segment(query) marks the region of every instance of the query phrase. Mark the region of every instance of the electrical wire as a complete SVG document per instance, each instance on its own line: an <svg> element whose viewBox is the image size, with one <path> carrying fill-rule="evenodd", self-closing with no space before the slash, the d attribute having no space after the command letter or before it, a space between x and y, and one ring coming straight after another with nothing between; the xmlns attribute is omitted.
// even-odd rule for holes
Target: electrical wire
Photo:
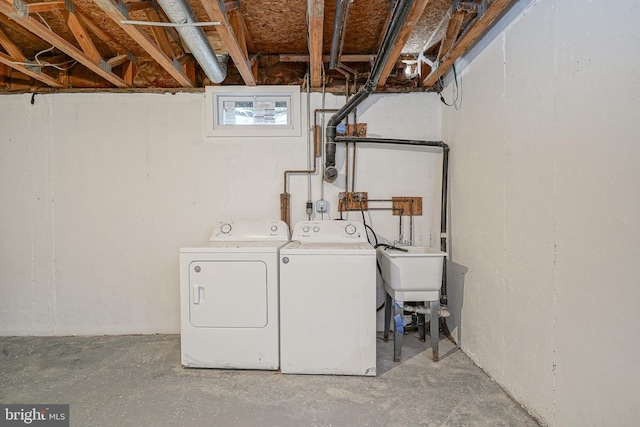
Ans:
<svg viewBox="0 0 640 427"><path fill-rule="evenodd" d="M366 237L368 242L376 249L379 245L377 236L374 230L370 226L366 224L363 205L361 198L359 201L361 214L362 214L363 224L365 228ZM381 266L376 256L376 266L381 278L382 278L382 273ZM384 300L376 309L376 312L380 311L384 307L386 303L386 296ZM367 230L370 231L373 236L375 241L375 245L371 243Z"/></svg>
<svg viewBox="0 0 640 427"><path fill-rule="evenodd" d="M56 47L52 46L38 52L34 57L34 62L23 62L17 61L11 62L12 64L25 66L26 67L33 66L48 67L52 67L58 70L63 71L67 71L77 64L77 61L72 59L58 64L54 64L46 61L40 61L39 56L45 53L53 51L53 50ZM51 31L53 31L50 26L47 22L39 13L36 14L47 28ZM72 63L72 65L65 67L61 66Z"/></svg>
<svg viewBox="0 0 640 427"><path fill-rule="evenodd" d="M455 84L455 93L453 101L451 103L447 103L442 94L439 90L438 94L440 97L441 102L447 106L455 106L459 99L459 92L460 94L456 68L455 65L456 64L452 64L453 71ZM443 85L442 77L438 77L438 80L440 83L441 88Z"/></svg>

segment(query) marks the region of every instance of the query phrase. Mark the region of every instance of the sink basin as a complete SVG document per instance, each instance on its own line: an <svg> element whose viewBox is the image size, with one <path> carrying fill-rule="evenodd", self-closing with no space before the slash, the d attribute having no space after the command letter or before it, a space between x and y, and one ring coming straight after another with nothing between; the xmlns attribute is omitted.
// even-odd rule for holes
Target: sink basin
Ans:
<svg viewBox="0 0 640 427"><path fill-rule="evenodd" d="M444 252L427 247L402 247L406 252L390 248L378 247L377 255L386 289L394 299L402 301L433 301L439 299L439 291L441 287L443 263L443 258L448 254Z"/></svg>

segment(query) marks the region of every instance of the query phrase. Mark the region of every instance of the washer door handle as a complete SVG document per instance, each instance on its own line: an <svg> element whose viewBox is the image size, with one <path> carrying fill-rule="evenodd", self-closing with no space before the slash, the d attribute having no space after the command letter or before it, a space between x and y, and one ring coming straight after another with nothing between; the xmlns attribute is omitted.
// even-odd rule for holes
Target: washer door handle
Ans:
<svg viewBox="0 0 640 427"><path fill-rule="evenodd" d="M201 290L203 290L203 288L201 286L195 285L193 287L193 303L196 304L200 304L201 298Z"/></svg>

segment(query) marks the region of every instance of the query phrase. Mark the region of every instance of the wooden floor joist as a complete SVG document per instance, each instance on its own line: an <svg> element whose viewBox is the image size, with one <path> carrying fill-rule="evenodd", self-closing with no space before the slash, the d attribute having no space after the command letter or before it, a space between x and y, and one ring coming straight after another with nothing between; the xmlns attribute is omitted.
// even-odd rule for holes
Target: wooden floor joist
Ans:
<svg viewBox="0 0 640 427"><path fill-rule="evenodd" d="M211 22L220 22L215 28L226 47L235 65L247 86L256 86L256 79L252 71L251 62L246 54L247 50L246 44L241 44L238 37L234 32L234 30L227 17L223 12L218 1L202 0L202 4ZM244 25L239 28L235 31L244 31Z"/></svg>
<svg viewBox="0 0 640 427"><path fill-rule="evenodd" d="M123 24L120 22L126 19L119 10L116 4L111 0L92 0L97 5L118 25L135 41L168 73L181 85L185 87L193 87L194 83L185 73L174 66L173 58L169 58L154 42L146 33L139 28L133 25Z"/></svg>
<svg viewBox="0 0 640 427"><path fill-rule="evenodd" d="M444 75L459 57L466 52L471 45L476 41L513 0L496 0L489 4L487 9L466 32L455 45L448 56L447 55L435 70L431 70L427 76L421 79L420 83L422 87L429 87L435 85L439 78Z"/></svg>
<svg viewBox="0 0 640 427"><path fill-rule="evenodd" d="M8 0L0 0L0 12L12 20L16 23L48 43L66 54L106 80L118 87L125 88L130 86L123 79L111 72L104 69L92 58L77 48L72 44L36 20L29 16L24 16L18 12Z"/></svg>

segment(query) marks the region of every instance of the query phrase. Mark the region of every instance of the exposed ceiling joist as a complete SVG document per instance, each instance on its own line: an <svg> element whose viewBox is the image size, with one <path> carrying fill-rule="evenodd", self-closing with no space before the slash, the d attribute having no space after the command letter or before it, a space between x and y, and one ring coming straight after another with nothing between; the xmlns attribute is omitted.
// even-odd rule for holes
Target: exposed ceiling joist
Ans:
<svg viewBox="0 0 640 427"><path fill-rule="evenodd" d="M27 30L36 35L48 43L66 54L108 81L118 87L123 88L130 86L123 79L111 72L104 69L92 58L77 48L72 44L39 22L29 16L24 16L17 11L8 0L0 0L0 12Z"/></svg>
<svg viewBox="0 0 640 427"><path fill-rule="evenodd" d="M308 0L309 39L309 55L307 60L310 62L311 87L319 87L322 85L323 47L324 8L325 4L324 0Z"/></svg>
<svg viewBox="0 0 640 427"><path fill-rule="evenodd" d="M431 70L427 76L421 80L421 86L426 87L432 86L437 82L438 78L445 74L457 59L468 50L468 49L485 31L513 0L495 0L490 4L485 12L471 24L471 26L455 45L449 55L444 58L444 59L435 70Z"/></svg>
<svg viewBox="0 0 640 427"><path fill-rule="evenodd" d="M102 60L102 58L98 50L95 46L84 25L79 19L74 11L65 11L65 15L68 26L74 36L75 37L84 53L98 63Z"/></svg>
<svg viewBox="0 0 640 427"><path fill-rule="evenodd" d="M26 75L53 87L63 88L63 84L54 78L42 72L40 67L39 71L36 71L36 68L30 67L28 68L23 64L28 60L21 50L13 41L5 31L0 26L0 44L6 51L8 55L0 52L0 63L12 68Z"/></svg>
<svg viewBox="0 0 640 427"><path fill-rule="evenodd" d="M215 28L223 42L226 46L233 61L244 81L248 86L256 86L256 79L253 73L251 61L248 58L246 45L241 45L226 15L223 13L219 3L215 0L201 0L204 8L211 22L221 22ZM244 31L244 25L235 30L240 31Z"/></svg>
<svg viewBox="0 0 640 427"><path fill-rule="evenodd" d="M121 21L126 19L118 9L117 5L110 0L92 0L97 5L136 42L166 71L180 84L185 87L193 87L194 83L182 70L175 67L173 59L168 57L151 39L147 34L137 27L130 25L121 23Z"/></svg>
<svg viewBox="0 0 640 427"><path fill-rule="evenodd" d="M64 86L61 82L48 75L41 72L36 72L22 65L16 63L15 59L3 53L0 53L0 63L8 66L30 77L46 84L53 87L59 88L63 88Z"/></svg>
<svg viewBox="0 0 640 427"><path fill-rule="evenodd" d="M157 45L168 57L173 58L175 55L164 27L152 26L150 28ZM154 22L160 22L162 21L159 15L155 10L151 8L146 8L144 12L148 20Z"/></svg>
<svg viewBox="0 0 640 427"><path fill-rule="evenodd" d="M439 60L446 56L450 51L458 37L466 12L461 10L456 10L452 14L448 24L444 38L441 43L439 50L438 60Z"/></svg>
<svg viewBox="0 0 640 427"><path fill-rule="evenodd" d="M0 25L0 44L5 50L8 53L9 57L13 58L15 61L24 62L26 58L19 47L15 44L8 34L7 34Z"/></svg>
<svg viewBox="0 0 640 427"><path fill-rule="evenodd" d="M415 28L429 0L415 0L404 25L393 48L388 60L384 67L379 81L377 86L382 87L384 86L388 77L396 63L402 52L403 47L409 38L412 32Z"/></svg>
<svg viewBox="0 0 640 427"><path fill-rule="evenodd" d="M112 51L122 53L126 51L126 49L110 35L104 31L89 18L80 12L76 10L76 15L79 19L82 24L97 37L110 47Z"/></svg>
<svg viewBox="0 0 640 427"><path fill-rule="evenodd" d="M245 41L247 49L249 54L255 53L256 49L251 35L247 29L246 23L239 9L236 8L232 10L227 10L227 14L229 18L231 24L234 25L234 21L237 21L242 28L243 37ZM239 29L236 33L240 32ZM234 30L235 32L235 25Z"/></svg>
<svg viewBox="0 0 640 427"><path fill-rule="evenodd" d="M29 9L29 13L35 13L46 12L54 10L59 10L64 9L64 1L54 1L51 2L32 3L28 5Z"/></svg>
<svg viewBox="0 0 640 427"><path fill-rule="evenodd" d="M374 54L344 54L339 58L339 62L344 63L372 62L375 61L376 55ZM278 56L280 62L310 62L310 55L296 54L282 54ZM330 59L330 55L323 55L321 61L328 62Z"/></svg>

